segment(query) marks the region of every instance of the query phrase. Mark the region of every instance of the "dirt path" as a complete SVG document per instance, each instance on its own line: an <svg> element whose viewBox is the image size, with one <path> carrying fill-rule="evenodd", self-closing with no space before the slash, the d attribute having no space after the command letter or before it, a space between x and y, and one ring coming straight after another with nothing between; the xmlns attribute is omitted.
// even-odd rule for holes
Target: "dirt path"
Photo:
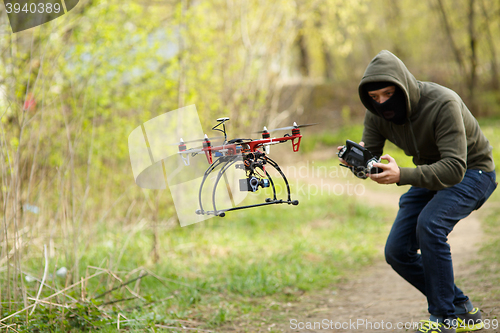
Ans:
<svg viewBox="0 0 500 333"><path fill-rule="evenodd" d="M428 317L426 300L424 296L395 273L385 262L383 258L382 248L376 263L338 287L333 294L324 296L318 300L316 309L307 311L302 316L298 315L293 322L287 323L286 332L414 332L415 329L396 328L399 322L410 325ZM463 279L475 273L475 268L471 267L468 263L475 258L482 238L482 232L478 212L474 212L472 215L458 223L449 238L452 250L456 280ZM394 208L394 217L397 209L399 197L409 187L401 188L393 186L370 186L366 184L364 192L357 197L370 205L381 205ZM341 183L339 179L329 178L328 182L346 185L345 180ZM319 182L320 178L308 178L308 182ZM479 332L495 332L484 329ZM468 288L462 287L466 293ZM299 329L303 325L307 328Z"/></svg>

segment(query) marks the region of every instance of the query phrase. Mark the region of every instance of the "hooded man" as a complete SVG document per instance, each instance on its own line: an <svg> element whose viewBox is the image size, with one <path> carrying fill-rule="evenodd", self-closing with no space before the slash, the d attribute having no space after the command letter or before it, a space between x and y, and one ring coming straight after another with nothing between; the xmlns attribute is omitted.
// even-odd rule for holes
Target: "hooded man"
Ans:
<svg viewBox="0 0 500 333"><path fill-rule="evenodd" d="M374 57L368 66L359 85L359 96L366 109L362 142L376 156L382 155L385 140L389 140L404 151L406 155L412 156L416 167L406 168L400 167L390 155L381 156L388 164L375 164L384 172L368 175L372 180L381 184L411 185L409 191L401 196L398 213L388 238L385 249L386 260L396 272L424 294L427 298L430 317L417 332L462 332L481 329L483 325L480 312L463 292L455 285L450 247L446 238L457 222L481 206L496 188L496 178L491 146L481 130L476 120L459 96L453 91L435 83L418 81L408 70L402 61L390 52L384 50Z"/></svg>

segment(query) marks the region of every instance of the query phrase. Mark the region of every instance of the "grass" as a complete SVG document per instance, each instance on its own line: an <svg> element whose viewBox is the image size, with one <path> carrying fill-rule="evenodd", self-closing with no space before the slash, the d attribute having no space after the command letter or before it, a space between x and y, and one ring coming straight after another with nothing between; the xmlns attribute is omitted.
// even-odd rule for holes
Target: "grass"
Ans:
<svg viewBox="0 0 500 333"><path fill-rule="evenodd" d="M495 303L500 302L500 291L497 286L500 285L500 233L500 208L497 207L500 200L500 190L497 188L488 201L490 212L483 221L483 227L486 238L480 249L480 257L479 261L481 265L478 275L482 277L481 284L485 286L484 291L485 296ZM488 138L493 147L493 156L496 163L497 181L499 180L500 164L500 132L498 129L500 125L500 119L485 119L479 121L484 133Z"/></svg>
<svg viewBox="0 0 500 333"><path fill-rule="evenodd" d="M456 282L466 286L468 292L473 302L473 304L481 309L483 319L489 328L498 329L500 319L498 305L500 302L500 291L498 287L500 283L500 224L498 203L500 202L500 193L497 189L490 198L485 205L490 208L487 210L480 209L479 211L482 215L483 236L477 257L469 263L471 267L471 273Z"/></svg>
<svg viewBox="0 0 500 333"><path fill-rule="evenodd" d="M500 208L494 208L484 221L484 233L488 235L487 240L481 247L480 251L481 259L481 267L479 272L483 277L483 283L490 288L488 297L500 301L500 290L497 288L500 283L500 220L498 217L500 213ZM497 194L495 202L499 202Z"/></svg>
<svg viewBox="0 0 500 333"><path fill-rule="evenodd" d="M76 288L68 295L81 300L72 304L68 311L64 312L54 306L38 305L37 310L27 321L25 315L19 315L16 320L18 332L88 330L98 327L105 331L117 328L119 314L122 328L133 331L149 328L174 327L182 323L210 329L231 322L239 322L262 317L269 309L266 303L271 296L277 303L270 308L278 311L281 305L295 300L304 293L332 286L349 272L369 263L374 256L381 234L386 232L387 224L381 211L366 208L347 198L319 195L310 198L302 197L298 206L283 205L232 212L224 218L216 218L183 228L173 227L160 229L157 236L160 241L158 249L159 261L154 264L151 259L152 229L145 224L134 227L103 224L95 226L91 234L82 234L81 237L93 237L92 245L84 251L85 255L80 259L80 271L88 271L87 276L106 269L100 276L85 281L85 286ZM95 297L146 272L151 274L129 285L131 291L120 288L101 297ZM42 276L43 260L30 262L30 271ZM34 297L40 284L27 284L28 294ZM61 290L65 282L56 279L47 283ZM63 259L50 264L49 271L65 265ZM41 298L49 296L54 292L44 287ZM72 302L67 298L59 298L62 304ZM13 312L4 308L3 317ZM87 295L82 302L81 293Z"/></svg>

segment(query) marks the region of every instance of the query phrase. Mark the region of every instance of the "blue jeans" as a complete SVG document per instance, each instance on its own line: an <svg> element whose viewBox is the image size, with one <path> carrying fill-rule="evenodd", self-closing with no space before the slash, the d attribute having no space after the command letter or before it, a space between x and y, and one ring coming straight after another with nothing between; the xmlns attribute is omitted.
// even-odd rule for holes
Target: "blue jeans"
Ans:
<svg viewBox="0 0 500 333"><path fill-rule="evenodd" d="M481 170L469 169L466 173L462 181L454 186L437 191L412 186L408 192L401 196L399 204L400 208L388 238L385 249L385 258L395 271L425 295L428 301L428 311L433 317L442 318L455 318L455 305L468 301L468 297L455 285L450 247L447 241L447 237L458 221L466 217L474 210L478 209L489 197L496 187L496 175L494 171L487 173Z"/></svg>

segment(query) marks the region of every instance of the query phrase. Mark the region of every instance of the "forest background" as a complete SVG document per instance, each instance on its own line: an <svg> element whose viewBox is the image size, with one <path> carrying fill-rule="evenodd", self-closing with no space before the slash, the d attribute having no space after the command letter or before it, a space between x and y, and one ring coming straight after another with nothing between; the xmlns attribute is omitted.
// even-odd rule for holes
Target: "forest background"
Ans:
<svg viewBox="0 0 500 333"><path fill-rule="evenodd" d="M195 103L204 129L208 132L217 117L230 116L229 131L235 135L246 135L266 125L270 128L300 123L321 122L304 141L304 154L333 148L351 135L358 140L363 112L356 89L367 64L382 49L390 50L401 59L418 80L437 82L458 92L476 117L488 127L492 144L497 145L498 131L494 124L500 115L500 38L500 2L483 0L389 0L203 1L81 0L77 7L64 16L36 28L13 34L3 5L0 20L0 209L2 218L0 230L0 299L2 303L2 325L17 330L58 330L120 327L124 330L175 327L197 320L199 327L218 327L249 313L260 314L263 310L256 298L282 293L291 299L304 290L322 288L343 275L331 263L354 268L371 260L370 226L360 232L357 220L373 220L373 213L352 200L346 207L334 203L335 215L323 207L332 200L324 196L296 213L337 222L347 218L345 230L368 243L344 245L333 252L326 246L312 250L299 235L289 252L280 252L279 247L292 241L265 239L268 232L291 233L275 220L295 217L287 210L266 211L259 216L249 212L241 213L232 220L212 220L180 229L169 191L141 190L134 182L126 140L133 129L156 116ZM260 251L276 240L275 248L270 248L264 264L259 263ZM308 221L292 222L300 230ZM310 260L319 264L308 268Z"/></svg>

